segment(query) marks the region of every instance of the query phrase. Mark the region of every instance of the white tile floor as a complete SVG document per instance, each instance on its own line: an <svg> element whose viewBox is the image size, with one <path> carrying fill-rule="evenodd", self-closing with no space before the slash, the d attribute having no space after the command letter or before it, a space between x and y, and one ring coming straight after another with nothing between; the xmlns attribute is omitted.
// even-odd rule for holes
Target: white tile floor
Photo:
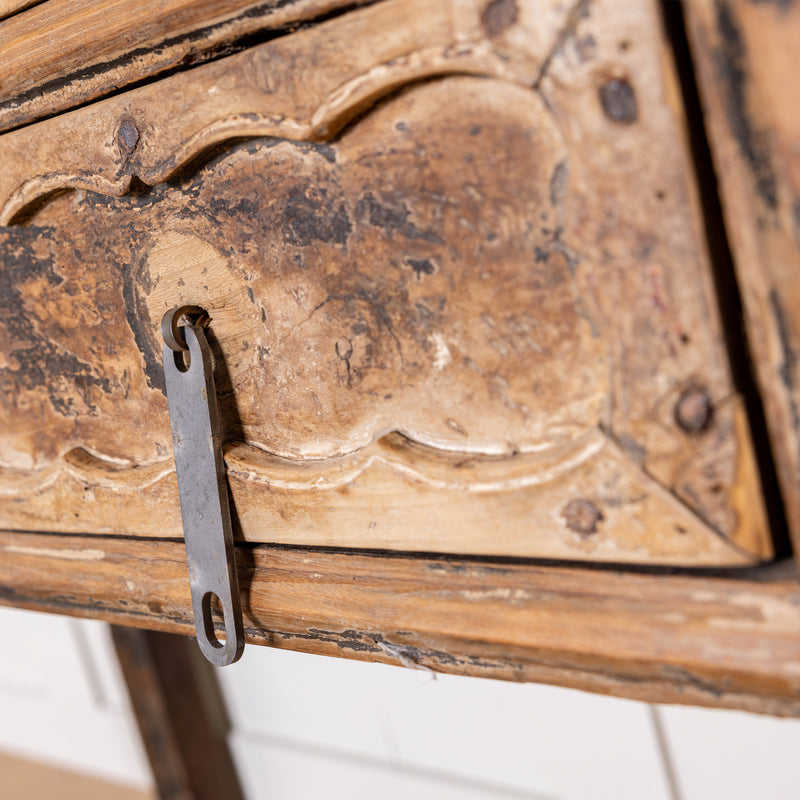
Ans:
<svg viewBox="0 0 800 800"><path fill-rule="evenodd" d="M219 672L233 725L231 744L250 800L377 798L384 800L484 800L510 798L549 800L714 800L792 800L800 796L800 723L739 713L678 707L657 707L551 687L444 676L374 664L365 664L248 646L244 660ZM145 789L151 780L104 624L0 608L0 623L9 649L0 663L0 750L43 760Z"/></svg>

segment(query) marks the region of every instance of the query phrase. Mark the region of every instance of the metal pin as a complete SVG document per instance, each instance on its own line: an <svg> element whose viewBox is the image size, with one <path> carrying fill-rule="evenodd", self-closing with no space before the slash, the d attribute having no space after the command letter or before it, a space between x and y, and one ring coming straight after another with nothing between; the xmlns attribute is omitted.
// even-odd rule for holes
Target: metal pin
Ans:
<svg viewBox="0 0 800 800"><path fill-rule="evenodd" d="M213 356L204 331L209 319L204 310L193 306L175 307L164 315L161 326L164 339L163 358L173 444L197 641L206 658L216 666L224 666L239 659L245 647L224 462L222 456L213 368ZM214 597L218 599L223 611L225 635L224 642L217 639L211 614ZM180 325L181 318L188 318L189 324Z"/></svg>

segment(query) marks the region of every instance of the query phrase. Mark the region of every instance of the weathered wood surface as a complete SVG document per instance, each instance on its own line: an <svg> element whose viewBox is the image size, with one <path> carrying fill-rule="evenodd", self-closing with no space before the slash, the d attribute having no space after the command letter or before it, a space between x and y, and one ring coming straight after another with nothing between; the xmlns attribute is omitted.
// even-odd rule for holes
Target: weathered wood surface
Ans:
<svg viewBox="0 0 800 800"><path fill-rule="evenodd" d="M162 536L182 535L161 370L160 316L172 305L190 302L209 309L219 362L230 480L240 536L251 541L697 565L744 563L771 555L746 418L731 382L705 253L693 209L693 181L681 138L681 119L654 4L595 2L591 14L513 2L514 15L493 16L480 4L451 6L404 0L379 4L221 61L0 138L6 169L1 175L3 289L0 526L13 529Z"/></svg>
<svg viewBox="0 0 800 800"><path fill-rule="evenodd" d="M528 86L538 81L559 40L559 29L569 23L569 16L556 0L549 0L550 13L534 0L518 10L513 20L489 39L481 18L482 4L476 0L455 4L417 0L392 0L355 12L153 84L1 137L4 167L0 177L0 223L6 224L48 194L70 188L119 195L126 193L133 177L152 186L172 178L201 154L220 144L244 137L273 136L299 141L326 141L376 103L407 85L441 76L470 73Z"/></svg>
<svg viewBox="0 0 800 800"><path fill-rule="evenodd" d="M458 674L550 683L649 701L741 708L769 714L800 714L800 586L795 573L766 573L768 580L625 573L607 570L336 552L259 545L237 547L237 561L247 641L258 644ZM115 623L190 634L193 626L184 547L181 542L3 533L0 537L0 602L16 606L104 619Z"/></svg>
<svg viewBox="0 0 800 800"><path fill-rule="evenodd" d="M800 552L800 112L797 75L800 58L800 4L693 0L686 6L690 37L732 252L743 301L755 369L762 394L788 520L796 551Z"/></svg>
<svg viewBox="0 0 800 800"><path fill-rule="evenodd" d="M44 0L0 0L0 20L4 19L14 14L38 3Z"/></svg>
<svg viewBox="0 0 800 800"><path fill-rule="evenodd" d="M0 130L10 129L97 99L126 86L176 69L181 70L243 48L256 41L281 35L302 24L362 4L367 0L169 0L70 0L66 2L46 2L0 24ZM9 14L29 4L10 1ZM0 0L0 19L5 14Z"/></svg>
<svg viewBox="0 0 800 800"><path fill-rule="evenodd" d="M245 800L227 740L228 728L223 699L211 664L202 658L196 644L187 638L173 634L114 625L112 629L112 638L160 800Z"/></svg>

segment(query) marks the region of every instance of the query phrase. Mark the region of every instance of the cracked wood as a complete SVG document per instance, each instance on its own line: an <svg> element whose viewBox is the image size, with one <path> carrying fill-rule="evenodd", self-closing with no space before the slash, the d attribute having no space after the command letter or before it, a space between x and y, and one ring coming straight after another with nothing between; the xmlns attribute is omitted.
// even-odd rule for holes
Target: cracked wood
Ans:
<svg viewBox="0 0 800 800"><path fill-rule="evenodd" d="M352 8L368 0L167 0L72 0L68 3L45 2L0 24L0 130L18 127L118 91L123 87L195 65L243 49L256 41L277 37L313 20L336 13L341 7ZM34 3L29 0L0 0L0 18Z"/></svg>
<svg viewBox="0 0 800 800"><path fill-rule="evenodd" d="M796 71L800 36L800 2L748 3L735 0L691 0L687 7L687 21L711 146L736 272L741 291L754 367L760 388L787 517L796 552L800 550L800 152L800 108L797 103Z"/></svg>
<svg viewBox="0 0 800 800"><path fill-rule="evenodd" d="M800 592L793 563L724 577L641 574L561 566L394 556L257 545L236 547L246 637L250 643L449 673L516 681L538 681L653 702L708 705L782 715L800 715ZM0 533L0 603L45 611L97 618L120 624L186 634L194 632L183 544L178 542ZM103 557L76 561L73 553L98 549Z"/></svg>
<svg viewBox="0 0 800 800"><path fill-rule="evenodd" d="M515 10L401 0L364 8L226 59L0 137L10 168L0 176L3 342L0 471L0 524L16 529L157 536L181 535L156 326L164 310L181 302L210 310L227 434L227 458L239 537L252 541L688 565L741 564L771 556L746 416L729 374L707 259L694 211L692 174L681 136L683 122L654 4L633 3L512 4Z"/></svg>

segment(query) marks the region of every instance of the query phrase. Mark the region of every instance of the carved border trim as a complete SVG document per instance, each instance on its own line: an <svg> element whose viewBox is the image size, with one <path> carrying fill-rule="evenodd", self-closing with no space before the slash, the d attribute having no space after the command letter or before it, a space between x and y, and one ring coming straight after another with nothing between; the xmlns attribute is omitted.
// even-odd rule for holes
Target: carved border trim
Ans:
<svg viewBox="0 0 800 800"><path fill-rule="evenodd" d="M529 51L498 48L480 22L484 4L475 0L454 4L412 0L390 0L342 16L231 56L0 137L0 150L8 167L0 177L0 225L21 224L45 196L66 189L93 191L112 196L124 195L134 177L151 186L169 179L204 151L236 138L270 136L298 141L329 141L350 121L390 94L416 82L448 75L478 75L509 81L530 89L560 38L558 23L571 19L566 10L546 14ZM519 19L502 31L501 41L534 26L540 3L524 3ZM353 49L353 41L370 43Z"/></svg>

